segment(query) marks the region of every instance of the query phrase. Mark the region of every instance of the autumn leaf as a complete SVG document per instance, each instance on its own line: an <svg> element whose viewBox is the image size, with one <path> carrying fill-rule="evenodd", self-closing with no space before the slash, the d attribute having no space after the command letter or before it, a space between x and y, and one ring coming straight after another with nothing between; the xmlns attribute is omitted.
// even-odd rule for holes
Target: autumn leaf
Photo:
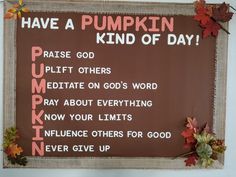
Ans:
<svg viewBox="0 0 236 177"><path fill-rule="evenodd" d="M17 144L12 144L10 145L9 146L6 150L7 151L5 151L7 155L12 157L16 157L16 155L20 155L23 151L23 150L20 146L19 148Z"/></svg>
<svg viewBox="0 0 236 177"><path fill-rule="evenodd" d="M27 162L27 158L21 154L22 155L16 155L16 157L7 156L8 160L12 163L11 164L15 165L16 164L24 166L26 166Z"/></svg>
<svg viewBox="0 0 236 177"><path fill-rule="evenodd" d="M195 138L193 137L195 136L191 136L187 138L186 139L186 143L191 144L196 142Z"/></svg>
<svg viewBox="0 0 236 177"><path fill-rule="evenodd" d="M23 0L20 0L18 1L19 5L23 5Z"/></svg>
<svg viewBox="0 0 236 177"><path fill-rule="evenodd" d="M184 130L181 134L184 138L188 138L193 136L194 132L194 131L195 130L191 129L188 128Z"/></svg>
<svg viewBox="0 0 236 177"><path fill-rule="evenodd" d="M192 148L196 142L196 141L194 137L194 129L190 129L188 128L184 130L181 134L185 139L184 149L185 148Z"/></svg>
<svg viewBox="0 0 236 177"><path fill-rule="evenodd" d="M7 128L4 133L3 148L6 149L9 145L14 144L19 137L19 135L17 129L14 127L9 127L11 128Z"/></svg>
<svg viewBox="0 0 236 177"><path fill-rule="evenodd" d="M226 151L226 147L224 144L224 140L217 139L215 135L216 134L214 134L210 132L210 128L207 123L202 127L198 127L197 121L196 119L191 117L187 117L187 122L186 127L184 131L182 131L181 135L183 136L185 141L184 146L185 148L189 148L192 150L189 152L185 153L178 156L176 157L184 157L188 158L184 161L186 166L194 166L198 163L201 166L206 168L210 166L214 163L214 160L218 159L218 154L224 153L225 149ZM207 29L207 27L202 27ZM218 24L217 21L216 24Z"/></svg>
<svg viewBox="0 0 236 177"><path fill-rule="evenodd" d="M15 3L14 5L13 3L13 8L15 8L16 9L20 7L20 4Z"/></svg>
<svg viewBox="0 0 236 177"><path fill-rule="evenodd" d="M187 123L186 127L192 129L196 130L198 128L198 124L196 118L187 117Z"/></svg>
<svg viewBox="0 0 236 177"><path fill-rule="evenodd" d="M232 18L233 14L232 12L229 12L229 5L225 4L227 3L223 3L220 5L212 5L206 4L206 1L204 0L198 0L194 3L196 15L194 17L195 20L199 22L200 25L203 29L203 38L205 38L209 36L217 36L220 29L224 30L227 34L230 34L227 29L226 29L218 22L227 22Z"/></svg>
<svg viewBox="0 0 236 177"><path fill-rule="evenodd" d="M191 149L193 146L192 142L191 144L185 142L183 147L185 148L183 149Z"/></svg>
<svg viewBox="0 0 236 177"><path fill-rule="evenodd" d="M17 139L19 138L19 134L17 129L14 127L9 127L11 128L7 128L4 133L3 143L3 147L4 151L7 155L7 157L10 163L14 165L15 164L17 164L25 166L27 164L27 160L25 156L22 154L23 150L23 149L16 144Z"/></svg>
<svg viewBox="0 0 236 177"><path fill-rule="evenodd" d="M21 12L19 11L17 14L20 19L22 16Z"/></svg>
<svg viewBox="0 0 236 177"><path fill-rule="evenodd" d="M204 1L206 0L198 0L194 2L194 5L196 10L200 8L205 7L206 2Z"/></svg>
<svg viewBox="0 0 236 177"><path fill-rule="evenodd" d="M186 166L193 166L191 165L195 166L198 159L196 155L192 155L190 156L185 160Z"/></svg>
<svg viewBox="0 0 236 177"><path fill-rule="evenodd" d="M21 10L26 13L29 12L31 11L27 8L25 7L24 6Z"/></svg>
<svg viewBox="0 0 236 177"><path fill-rule="evenodd" d="M197 8L196 13L197 13L194 17L195 20L199 21L201 25L206 25L210 20L210 16L206 13L208 13L208 10L204 7L202 7L198 9Z"/></svg>
<svg viewBox="0 0 236 177"><path fill-rule="evenodd" d="M221 26L216 22L212 20L209 20L207 24L203 25L200 25L204 28L203 33L203 38L205 38L211 35L216 36L217 36L219 31L221 28Z"/></svg>
<svg viewBox="0 0 236 177"><path fill-rule="evenodd" d="M208 124L207 122L203 130L203 131L207 133L210 133L210 128Z"/></svg>
<svg viewBox="0 0 236 177"><path fill-rule="evenodd" d="M18 3L13 4L12 8L9 9L6 13L4 17L6 19L12 19L12 18L14 19L21 18L22 14L22 12L29 12L29 9L25 7L25 3L24 5L23 0L19 0Z"/></svg>
<svg viewBox="0 0 236 177"><path fill-rule="evenodd" d="M14 14L15 13L7 12L4 17L5 19L9 19L13 18Z"/></svg>
<svg viewBox="0 0 236 177"><path fill-rule="evenodd" d="M214 140L215 140L215 138L214 134L203 132L200 133L202 134L194 134L195 139L196 139L198 144L205 144L209 143Z"/></svg>
<svg viewBox="0 0 236 177"><path fill-rule="evenodd" d="M214 19L214 20L223 22L227 22L232 18L233 14L232 12L229 12L229 7L225 2L223 3L218 7L213 8L213 12L212 16Z"/></svg>

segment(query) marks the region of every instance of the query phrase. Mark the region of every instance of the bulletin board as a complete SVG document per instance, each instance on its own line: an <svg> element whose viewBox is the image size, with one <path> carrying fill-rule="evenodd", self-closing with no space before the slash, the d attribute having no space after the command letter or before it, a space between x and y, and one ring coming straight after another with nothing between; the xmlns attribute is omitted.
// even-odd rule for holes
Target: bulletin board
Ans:
<svg viewBox="0 0 236 177"><path fill-rule="evenodd" d="M197 117L199 125L203 126L207 122L217 136L224 139L225 123L227 48L227 34L221 31L217 37L202 38L202 30L193 18L195 7L191 4L129 2L97 1L39 1L27 0L23 2L30 8L30 13L23 13L21 18L17 20L5 21L4 94L4 128L15 126L19 132L19 138L18 142L28 160L27 168L175 168L185 168L184 158L177 156L189 151L183 147L184 140L181 134L186 117L190 116ZM213 168L222 168L224 163L223 154L215 163ZM8 157L4 156L4 167L16 167L6 162ZM10 9L11 1L5 1L5 10Z"/></svg>

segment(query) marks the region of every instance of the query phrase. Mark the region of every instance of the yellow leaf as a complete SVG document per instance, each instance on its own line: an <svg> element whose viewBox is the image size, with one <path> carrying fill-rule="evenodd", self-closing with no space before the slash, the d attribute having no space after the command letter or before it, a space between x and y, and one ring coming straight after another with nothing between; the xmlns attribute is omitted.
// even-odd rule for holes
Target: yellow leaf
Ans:
<svg viewBox="0 0 236 177"><path fill-rule="evenodd" d="M23 4L23 0L19 0L19 5L22 5Z"/></svg>
<svg viewBox="0 0 236 177"><path fill-rule="evenodd" d="M21 12L19 11L18 13L18 17L21 18Z"/></svg>
<svg viewBox="0 0 236 177"><path fill-rule="evenodd" d="M27 13L28 11L29 13L29 9L25 7L21 9L23 10L22 11Z"/></svg>
<svg viewBox="0 0 236 177"><path fill-rule="evenodd" d="M16 8L12 8L8 10L9 11L7 12L14 13L18 10L14 9Z"/></svg>

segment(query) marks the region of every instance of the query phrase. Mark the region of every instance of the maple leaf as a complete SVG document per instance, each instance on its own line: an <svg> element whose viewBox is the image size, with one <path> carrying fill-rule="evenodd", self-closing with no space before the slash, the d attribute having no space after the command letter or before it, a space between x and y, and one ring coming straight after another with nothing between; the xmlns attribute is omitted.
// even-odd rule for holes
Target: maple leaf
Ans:
<svg viewBox="0 0 236 177"><path fill-rule="evenodd" d="M229 12L229 7L225 2L223 3L218 7L215 7L213 8L213 12L212 16L214 19L214 20L223 22L227 22L232 18L233 14L232 12Z"/></svg>
<svg viewBox="0 0 236 177"><path fill-rule="evenodd" d="M7 12L4 17L5 19L9 19L13 18L14 14L15 13Z"/></svg>
<svg viewBox="0 0 236 177"><path fill-rule="evenodd" d="M191 137L186 138L186 143L191 144L195 143L196 141L194 137L195 136L191 136Z"/></svg>
<svg viewBox="0 0 236 177"><path fill-rule="evenodd" d="M217 36L219 31L221 28L221 26L216 22L210 19L205 25L202 24L201 26L204 28L203 33L203 38L205 38L211 35L216 36Z"/></svg>
<svg viewBox="0 0 236 177"><path fill-rule="evenodd" d="M203 131L207 133L210 133L210 128L208 124L207 122L203 130Z"/></svg>
<svg viewBox="0 0 236 177"><path fill-rule="evenodd" d="M6 13L4 17L6 19L10 19L12 18L16 20L18 18L16 17L21 18L22 14L22 12L29 12L29 9L25 7L25 3L24 5L23 0L19 0L18 3L13 4L12 8L9 9Z"/></svg>
<svg viewBox="0 0 236 177"><path fill-rule="evenodd" d="M191 165L195 166L198 159L196 155L192 155L190 156L185 160L186 166L193 166Z"/></svg>
<svg viewBox="0 0 236 177"><path fill-rule="evenodd" d="M199 9L200 8L205 7L206 2L204 1L206 0L198 0L194 2L195 10Z"/></svg>
<svg viewBox="0 0 236 177"><path fill-rule="evenodd" d="M185 148L193 148L196 143L196 139L194 137L194 129L190 129L188 128L184 130L181 134L185 139L184 149Z"/></svg>
<svg viewBox="0 0 236 177"><path fill-rule="evenodd" d="M24 8L23 6L22 11L26 13L31 11L27 8L25 6Z"/></svg>
<svg viewBox="0 0 236 177"><path fill-rule="evenodd" d="M196 11L197 14L194 16L194 19L200 22L201 25L205 25L206 24L210 21L210 16L206 13L208 13L208 10L204 7L200 7L202 8L198 8Z"/></svg>
<svg viewBox="0 0 236 177"><path fill-rule="evenodd" d="M23 4L23 0L19 0L18 2L20 6L21 5Z"/></svg>
<svg viewBox="0 0 236 177"><path fill-rule="evenodd" d="M7 156L8 160L12 163L10 164L14 164L12 165L18 164L24 166L26 166L27 162L27 158L21 154L22 155L16 155L16 157Z"/></svg>
<svg viewBox="0 0 236 177"><path fill-rule="evenodd" d="M188 138L193 136L194 132L194 131L195 130L191 129L188 128L184 130L181 134L184 138Z"/></svg>
<svg viewBox="0 0 236 177"><path fill-rule="evenodd" d="M186 127L188 127L188 128L196 130L198 128L198 124L196 118L187 117L187 123Z"/></svg>
<svg viewBox="0 0 236 177"><path fill-rule="evenodd" d="M185 142L184 146L182 146L186 149L189 149L193 147L193 144L190 144Z"/></svg>
<svg viewBox="0 0 236 177"><path fill-rule="evenodd" d="M3 148L6 149L9 145L14 144L19 137L19 134L16 128L14 127L9 127L11 128L7 128L4 133Z"/></svg>
<svg viewBox="0 0 236 177"><path fill-rule="evenodd" d="M23 151L23 150L20 146L19 148L17 144L13 144L9 145L10 146L6 149L6 153L8 156L15 157L17 156L15 155L20 155Z"/></svg>

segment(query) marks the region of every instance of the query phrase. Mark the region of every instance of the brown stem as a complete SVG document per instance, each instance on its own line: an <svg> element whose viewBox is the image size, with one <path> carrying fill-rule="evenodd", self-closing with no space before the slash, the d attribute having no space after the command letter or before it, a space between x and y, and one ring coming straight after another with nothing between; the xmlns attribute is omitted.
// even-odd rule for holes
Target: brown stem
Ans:
<svg viewBox="0 0 236 177"><path fill-rule="evenodd" d="M232 6L228 6L231 8L235 11L236 11L236 9Z"/></svg>
<svg viewBox="0 0 236 177"><path fill-rule="evenodd" d="M219 25L223 31L224 31L228 34L229 34L231 33L227 30L219 23L212 17L210 18Z"/></svg>
<svg viewBox="0 0 236 177"><path fill-rule="evenodd" d="M184 153L177 156L172 159L175 159L181 157L186 157L184 156L190 155L196 153L196 151L192 151L190 152Z"/></svg>

